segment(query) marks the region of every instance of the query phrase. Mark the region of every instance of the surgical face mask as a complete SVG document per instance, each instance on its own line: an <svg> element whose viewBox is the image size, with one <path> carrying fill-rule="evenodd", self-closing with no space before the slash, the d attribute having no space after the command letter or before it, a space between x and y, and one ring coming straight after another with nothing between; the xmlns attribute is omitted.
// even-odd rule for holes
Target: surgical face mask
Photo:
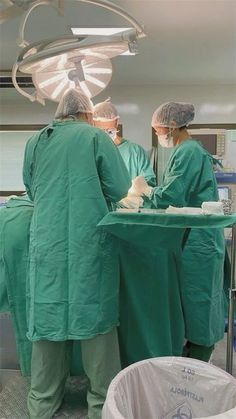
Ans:
<svg viewBox="0 0 236 419"><path fill-rule="evenodd" d="M171 130L169 133L165 134L158 135L158 139L159 143L162 147L169 148L174 147L174 143L173 136L171 134Z"/></svg>
<svg viewBox="0 0 236 419"><path fill-rule="evenodd" d="M109 136L112 140L114 142L117 136L117 130L115 129L109 129L105 130L105 131Z"/></svg>

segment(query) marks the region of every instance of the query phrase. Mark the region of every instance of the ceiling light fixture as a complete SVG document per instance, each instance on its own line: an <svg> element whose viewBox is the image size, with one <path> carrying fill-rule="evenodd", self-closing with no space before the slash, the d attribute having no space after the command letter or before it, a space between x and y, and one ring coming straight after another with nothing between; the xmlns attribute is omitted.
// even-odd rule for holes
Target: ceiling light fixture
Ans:
<svg viewBox="0 0 236 419"><path fill-rule="evenodd" d="M109 32L112 28L105 28L107 32L105 36L103 33L97 34L89 34L67 35L60 38L49 39L28 44L24 39L24 29L28 18L33 9L41 5L50 5L50 0L40 0L33 3L27 11L21 24L18 43L23 48L20 53L12 70L12 77L13 83L18 92L32 101L37 101L45 105L45 98L55 101L59 101L64 92L70 87L79 87L90 97L96 96L99 93L107 86L111 79L112 73L111 58L120 55L134 55L138 53L137 44L137 39L146 36L142 28L138 22L121 8L107 0L75 0L81 2L103 7L119 15L127 20L133 26L130 28L114 28L120 31L113 33ZM16 77L18 71L32 75L32 79L36 89L31 95L19 87ZM80 30L84 31L85 27Z"/></svg>

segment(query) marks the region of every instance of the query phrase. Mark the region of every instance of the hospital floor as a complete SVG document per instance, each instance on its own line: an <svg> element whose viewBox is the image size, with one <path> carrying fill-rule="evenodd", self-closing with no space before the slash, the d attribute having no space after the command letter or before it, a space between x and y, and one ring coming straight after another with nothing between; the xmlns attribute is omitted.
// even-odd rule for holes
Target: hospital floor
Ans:
<svg viewBox="0 0 236 419"><path fill-rule="evenodd" d="M20 375L19 372L13 372L8 369L9 373L2 374L2 388L0 394L0 419L29 419L27 412L26 399L30 384L29 378L25 378ZM87 382L86 378L72 377L67 382L65 398L61 408L54 417L56 419L85 419L87 411L86 406L86 396ZM226 334L224 339L218 343L214 352L211 363L225 370L226 350ZM236 353L234 352L233 376L236 377Z"/></svg>

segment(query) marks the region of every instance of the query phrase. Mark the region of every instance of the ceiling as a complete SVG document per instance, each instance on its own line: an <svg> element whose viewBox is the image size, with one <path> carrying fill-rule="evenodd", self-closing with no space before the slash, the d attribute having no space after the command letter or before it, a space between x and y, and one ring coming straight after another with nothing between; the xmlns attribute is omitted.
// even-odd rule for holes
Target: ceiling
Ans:
<svg viewBox="0 0 236 419"><path fill-rule="evenodd" d="M192 84L236 84L236 0L116 0L112 2L122 7L144 26L147 37L139 41L139 56L120 56L112 60L114 70L111 82L116 85ZM108 11L96 6L82 3L72 0L65 0L64 16L60 16L51 6L40 6L33 11L27 23L25 34L26 40L30 42L71 33L70 26L78 26L126 26L124 19ZM0 25L0 70L10 70L17 56L19 49L16 44L21 17L18 17L5 22Z"/></svg>

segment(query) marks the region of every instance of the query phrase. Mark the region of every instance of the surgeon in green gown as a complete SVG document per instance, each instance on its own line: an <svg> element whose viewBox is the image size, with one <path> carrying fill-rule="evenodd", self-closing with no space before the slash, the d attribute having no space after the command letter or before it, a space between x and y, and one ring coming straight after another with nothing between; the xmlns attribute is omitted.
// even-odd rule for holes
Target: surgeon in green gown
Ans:
<svg viewBox="0 0 236 419"><path fill-rule="evenodd" d="M98 223L109 211L110 203L118 201L126 195L131 183L127 170L117 149L104 132L91 126L93 109L91 101L82 91L70 89L62 96L53 122L30 139L26 145L23 172L23 177L27 192L34 203L34 210L31 224L29 258L29 276L27 294L28 338L33 342L31 372L31 387L28 399L28 407L31 419L49 419L60 406L64 393L64 389L69 367L70 341L80 340L83 366L91 384L87 394L89 419L101 419L101 411L109 384L120 368L120 361L116 327L118 323L118 302L119 286L118 247L116 239L103 230L96 227Z"/></svg>
<svg viewBox="0 0 236 419"><path fill-rule="evenodd" d="M224 332L224 305L223 276L225 247L223 231L218 229L201 229L193 228L190 233L183 252L181 280L180 284L185 322L185 336L187 340L182 355L208 361L214 348L214 344L223 338ZM164 173L162 185L154 188L150 187L142 176L133 180L132 193L148 196L155 208L166 208L170 205L178 207L200 207L204 201L219 201L216 181L213 170L213 162L212 157L197 140L193 139L188 132L186 127L194 119L194 108L191 104L168 102L157 108L152 117L152 125L156 132L160 144L164 147L173 147L173 152L170 157Z"/></svg>
<svg viewBox="0 0 236 419"><path fill-rule="evenodd" d="M159 356L179 356L182 352L184 338L183 327L183 316L179 288L178 272L179 264L179 251L181 247L180 238L173 233L172 239L176 245L176 249L144 247L143 242L131 243L122 239L120 246L120 267L121 273L120 296L120 317L119 338L122 366L125 367L130 364L148 358ZM117 110L111 102L106 101L95 105L93 117L94 125L106 131L117 146L132 179L139 175L143 176L149 185L154 186L156 182L155 176L149 160L143 148L119 136L117 131L119 118ZM140 206L151 207L150 201L144 198L144 202L140 201L135 194L130 194L117 205L135 209ZM139 229L138 225L134 225L134 229ZM153 231L150 227L150 236ZM163 234L160 229L159 235Z"/></svg>
<svg viewBox="0 0 236 419"><path fill-rule="evenodd" d="M16 342L16 346L18 358L22 375L30 375L31 342L26 337L27 323L25 299L26 289L26 274L28 266L29 228L33 210L33 203L29 200L28 196L22 196L9 199L5 208L0 210L0 279L1 283L0 292L1 296L5 289L4 302L0 297L0 311L10 311Z"/></svg>
<svg viewBox="0 0 236 419"><path fill-rule="evenodd" d="M113 104L109 101L105 101L95 105L93 117L94 125L95 126L102 129L108 133L114 143L117 147L125 163L127 169L130 175L131 179L133 179L137 176L142 175L146 180L149 185L154 186L156 185L156 178L147 155L144 149L139 145L119 136L118 126L119 122L119 116L117 110Z"/></svg>

